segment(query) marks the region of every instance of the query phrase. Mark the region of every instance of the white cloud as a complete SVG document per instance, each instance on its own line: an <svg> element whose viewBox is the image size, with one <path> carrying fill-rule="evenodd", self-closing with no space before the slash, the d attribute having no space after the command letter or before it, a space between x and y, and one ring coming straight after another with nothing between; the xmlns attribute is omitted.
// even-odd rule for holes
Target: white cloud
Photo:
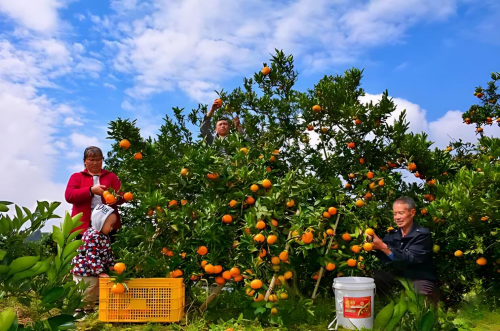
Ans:
<svg viewBox="0 0 500 331"><path fill-rule="evenodd" d="M51 32L57 29L59 19L57 10L64 5L63 1L55 0L0 0L0 11L12 18L21 25L38 32Z"/></svg>
<svg viewBox="0 0 500 331"><path fill-rule="evenodd" d="M66 119L65 117L64 124L66 126L83 126L83 123L80 121L76 120L72 117L67 117Z"/></svg>
<svg viewBox="0 0 500 331"><path fill-rule="evenodd" d="M94 137L87 136L83 134L76 133L72 133L69 137L74 147L78 148L83 149L90 146L99 146L100 144L98 138Z"/></svg>
<svg viewBox="0 0 500 331"><path fill-rule="evenodd" d="M115 90L117 89L115 85L107 83L104 83L103 86L111 89Z"/></svg>
<svg viewBox="0 0 500 331"><path fill-rule="evenodd" d="M73 15L76 16L74 17L80 21L84 21L86 18L86 16L82 14L77 14Z"/></svg>
<svg viewBox="0 0 500 331"><path fill-rule="evenodd" d="M158 0L139 3L133 0L112 1L112 7L118 13L113 16L90 16L96 30L103 34L106 51L112 53L114 69L134 76L134 85L125 91L128 96L139 100L149 99L152 95L179 88L196 101L205 101L221 81L257 70L275 48L291 53L310 70L324 69L339 63L351 63L370 48L402 41L409 28L418 23L444 19L455 13L457 0L445 0L438 2L430 0L373 0L355 3L344 0L329 1L325 0L291 0L286 4L261 0L236 2L228 0L201 2L197 0L174 1ZM224 7L224 15L219 9Z"/></svg>
<svg viewBox="0 0 500 331"><path fill-rule="evenodd" d="M449 110L441 117L433 121L428 121L426 116L428 112L417 104L401 98L392 98L397 108L396 110L388 120L388 123L393 123L396 118L398 118L402 111L406 110L406 119L409 123L409 131L416 133L426 132L430 140L434 142L433 147L444 148L449 145L449 141L462 139L465 142L476 142L478 137L475 131L475 126L471 125L464 125L462 118L463 111L455 110ZM500 137L500 127L494 125L484 127L484 133L491 136ZM367 94L360 98L361 102L366 103L372 101L376 104L381 98L382 94L376 95Z"/></svg>

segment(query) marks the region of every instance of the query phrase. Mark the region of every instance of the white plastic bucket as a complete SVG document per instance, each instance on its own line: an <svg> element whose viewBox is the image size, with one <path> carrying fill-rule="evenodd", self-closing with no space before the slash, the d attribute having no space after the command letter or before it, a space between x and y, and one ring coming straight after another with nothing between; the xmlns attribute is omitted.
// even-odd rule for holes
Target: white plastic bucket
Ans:
<svg viewBox="0 0 500 331"><path fill-rule="evenodd" d="M363 277L339 277L334 279L333 288L335 293L336 309L336 315L337 327L341 326L347 329L361 329L362 327L369 329L373 329L374 313L374 296L376 291L376 287L373 278Z"/></svg>

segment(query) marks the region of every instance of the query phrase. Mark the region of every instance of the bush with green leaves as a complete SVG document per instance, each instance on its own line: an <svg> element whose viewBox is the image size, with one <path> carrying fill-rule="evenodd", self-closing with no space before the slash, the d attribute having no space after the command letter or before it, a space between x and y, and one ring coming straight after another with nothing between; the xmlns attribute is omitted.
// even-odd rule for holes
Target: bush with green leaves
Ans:
<svg viewBox="0 0 500 331"><path fill-rule="evenodd" d="M36 231L43 228L47 220L60 217L53 213L60 203L38 202L36 210L32 212L27 208L14 207L15 213L11 215L7 213L12 204L8 202L0 202L0 301L13 298L20 304L28 308L32 314L30 323L26 325L19 325L16 316L11 309L6 309L0 316L1 326L7 330L57 330L63 325L67 326L74 321L73 313L75 309L82 306L82 294L85 288L84 282L76 284L69 272L71 268L71 260L77 253L77 249L82 242L75 239L79 232L71 232L80 222L81 214L72 218L67 212L60 227L53 226L53 236L57 250L54 254L49 253L53 251L51 247L45 248L39 244L39 249L33 254L23 248L26 238Z"/></svg>

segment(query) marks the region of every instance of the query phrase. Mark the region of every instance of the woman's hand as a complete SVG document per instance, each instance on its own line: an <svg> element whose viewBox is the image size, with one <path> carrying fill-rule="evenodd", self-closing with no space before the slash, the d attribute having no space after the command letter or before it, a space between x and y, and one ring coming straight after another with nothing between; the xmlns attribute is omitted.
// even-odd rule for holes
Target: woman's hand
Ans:
<svg viewBox="0 0 500 331"><path fill-rule="evenodd" d="M99 278L109 278L109 275L105 273L101 273L100 275L99 273Z"/></svg>
<svg viewBox="0 0 500 331"><path fill-rule="evenodd" d="M91 188L91 192L95 195L102 196L106 188L106 186L102 185L95 185Z"/></svg>

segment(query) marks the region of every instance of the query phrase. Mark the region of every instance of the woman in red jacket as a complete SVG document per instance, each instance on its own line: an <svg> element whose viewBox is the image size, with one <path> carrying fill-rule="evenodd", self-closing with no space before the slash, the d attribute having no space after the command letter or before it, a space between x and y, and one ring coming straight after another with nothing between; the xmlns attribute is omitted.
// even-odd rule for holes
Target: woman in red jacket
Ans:
<svg viewBox="0 0 500 331"><path fill-rule="evenodd" d="M121 182L115 174L102 168L103 160L103 154L100 148L92 146L85 149L84 154L84 162L85 168L83 171L75 173L70 177L65 194L65 198L67 202L73 204L72 216L83 213L81 220L82 224L72 231L82 229L79 236L86 231L90 224L90 218L93 208L100 203L107 204L102 195L106 189L112 188L118 193L121 187ZM117 216L117 221L113 229L121 229L121 224L117 206L124 202L123 198L117 200L119 201L112 206Z"/></svg>

